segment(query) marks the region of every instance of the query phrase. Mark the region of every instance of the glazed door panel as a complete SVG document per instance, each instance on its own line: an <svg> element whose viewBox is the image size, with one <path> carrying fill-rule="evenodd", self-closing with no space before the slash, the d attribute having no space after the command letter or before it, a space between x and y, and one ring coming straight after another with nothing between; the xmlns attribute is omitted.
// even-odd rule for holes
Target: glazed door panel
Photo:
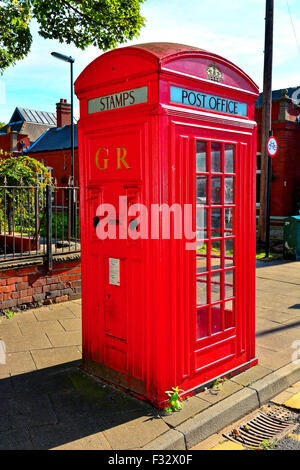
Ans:
<svg viewBox="0 0 300 470"><path fill-rule="evenodd" d="M255 260L248 263L255 244L255 187L254 183L255 171L253 164L250 132L210 129L192 129L187 127L181 128L177 136L189 135L190 144L187 157L195 170L190 172L189 182L190 200L193 205L194 219L195 247L188 256L194 267L194 277L186 288L190 290L192 299L190 306L190 324L191 368L200 383L204 383L224 372L233 369L237 365L247 361L246 348L250 314L254 307Z"/></svg>
<svg viewBox="0 0 300 470"><path fill-rule="evenodd" d="M234 308L236 279L236 253L235 249L236 229L235 223L236 207L236 176L235 172L237 148L235 143L225 143L214 141L196 140L196 271L197 341L217 334L235 326Z"/></svg>

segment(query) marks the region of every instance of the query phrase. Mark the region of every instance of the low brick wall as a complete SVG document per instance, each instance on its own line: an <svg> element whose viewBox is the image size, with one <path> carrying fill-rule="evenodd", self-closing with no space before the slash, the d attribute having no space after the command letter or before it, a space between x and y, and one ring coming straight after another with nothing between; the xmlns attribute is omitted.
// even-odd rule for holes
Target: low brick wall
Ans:
<svg viewBox="0 0 300 470"><path fill-rule="evenodd" d="M32 260L13 261L4 265L0 265L0 313L8 309L16 310L28 308L38 307L44 304L57 303L81 297L81 277L80 254L55 256L53 260L53 269L49 272L43 258Z"/></svg>

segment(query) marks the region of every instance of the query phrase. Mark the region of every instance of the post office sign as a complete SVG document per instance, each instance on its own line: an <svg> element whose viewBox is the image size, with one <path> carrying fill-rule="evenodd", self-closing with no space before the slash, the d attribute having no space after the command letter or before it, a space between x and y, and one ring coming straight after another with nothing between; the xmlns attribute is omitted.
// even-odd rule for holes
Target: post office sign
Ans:
<svg viewBox="0 0 300 470"><path fill-rule="evenodd" d="M247 117L248 113L248 108L247 103L243 103L230 99L214 95L205 94L205 93L193 90L181 88L174 86L170 86L170 102L189 106L207 110L219 112L236 116L242 116Z"/></svg>

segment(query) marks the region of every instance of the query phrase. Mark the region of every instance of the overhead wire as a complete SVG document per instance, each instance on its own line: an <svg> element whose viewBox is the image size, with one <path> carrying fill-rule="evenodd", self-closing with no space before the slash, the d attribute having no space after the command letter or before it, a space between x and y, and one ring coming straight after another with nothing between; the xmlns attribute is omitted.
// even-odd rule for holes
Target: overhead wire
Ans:
<svg viewBox="0 0 300 470"><path fill-rule="evenodd" d="M300 54L300 47L299 42L297 36L295 27L292 15L289 3L289 0L286 0L287 7L290 18L291 24L292 24L292 28L294 33L295 39L299 54Z"/></svg>

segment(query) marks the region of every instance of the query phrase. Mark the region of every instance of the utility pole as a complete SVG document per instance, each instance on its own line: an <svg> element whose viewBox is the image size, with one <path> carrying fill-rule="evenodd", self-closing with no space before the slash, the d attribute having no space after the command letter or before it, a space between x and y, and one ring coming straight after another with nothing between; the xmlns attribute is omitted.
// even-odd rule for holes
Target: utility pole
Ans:
<svg viewBox="0 0 300 470"><path fill-rule="evenodd" d="M266 148L268 139L270 137L272 124L271 120L272 98L272 74L273 52L273 32L274 10L274 0L266 0L265 36L264 63L263 105L262 108L262 124L261 131L262 135L261 146L261 166L260 189L260 205L259 228L259 241L265 243L267 238L268 222L268 200L267 202L269 178L272 178L269 174L270 169L269 158Z"/></svg>

